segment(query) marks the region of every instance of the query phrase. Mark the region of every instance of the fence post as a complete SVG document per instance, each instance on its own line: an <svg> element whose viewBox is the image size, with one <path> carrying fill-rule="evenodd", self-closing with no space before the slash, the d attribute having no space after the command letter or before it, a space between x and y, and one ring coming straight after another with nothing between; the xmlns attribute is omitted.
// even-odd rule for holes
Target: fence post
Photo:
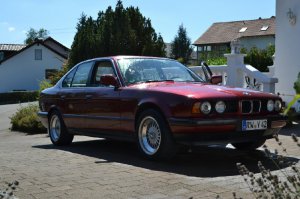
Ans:
<svg viewBox="0 0 300 199"><path fill-rule="evenodd" d="M239 40L233 40L231 43L231 53L229 54L224 54L224 55L227 59L227 68L228 66L227 73L227 78L226 85L231 86L237 87L241 87L241 89L244 85L244 72L243 67L245 67L244 60L245 54L240 54L240 45L241 47Z"/></svg>

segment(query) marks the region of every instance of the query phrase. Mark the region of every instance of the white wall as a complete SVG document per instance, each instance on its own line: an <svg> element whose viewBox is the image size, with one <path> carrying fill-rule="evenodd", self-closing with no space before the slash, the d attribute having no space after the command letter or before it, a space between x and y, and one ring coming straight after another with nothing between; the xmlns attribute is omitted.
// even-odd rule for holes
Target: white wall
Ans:
<svg viewBox="0 0 300 199"><path fill-rule="evenodd" d="M26 90L30 91L39 89L39 84L41 80L45 79L45 69L61 69L63 62L63 58L58 55L52 51L40 44L40 45L35 44L29 48L9 59L1 64L0 65L0 93L7 92L14 90ZM35 60L35 49L42 49L42 60Z"/></svg>
<svg viewBox="0 0 300 199"><path fill-rule="evenodd" d="M275 45L275 36L262 36L258 37L244 37L240 38L240 42L242 46L243 47L248 49L249 50L253 47L255 46L260 49L264 49L268 47L270 44Z"/></svg>
<svg viewBox="0 0 300 199"><path fill-rule="evenodd" d="M295 93L293 85L296 80L297 76L300 71L300 0L276 0L276 34L275 45L276 49L275 56L275 77L279 78L279 82L276 86L276 93L279 92L282 98L287 102L291 101L292 97ZM289 11L289 7L295 15L296 13L297 20L295 25L291 25L287 16L287 12Z"/></svg>

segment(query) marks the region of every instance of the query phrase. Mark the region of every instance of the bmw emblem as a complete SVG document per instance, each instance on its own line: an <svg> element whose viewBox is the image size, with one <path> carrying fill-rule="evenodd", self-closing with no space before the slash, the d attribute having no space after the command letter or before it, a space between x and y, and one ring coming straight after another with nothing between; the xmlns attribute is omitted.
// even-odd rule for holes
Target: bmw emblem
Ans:
<svg viewBox="0 0 300 199"><path fill-rule="evenodd" d="M243 96L244 95L250 96L251 94L247 92L243 92Z"/></svg>

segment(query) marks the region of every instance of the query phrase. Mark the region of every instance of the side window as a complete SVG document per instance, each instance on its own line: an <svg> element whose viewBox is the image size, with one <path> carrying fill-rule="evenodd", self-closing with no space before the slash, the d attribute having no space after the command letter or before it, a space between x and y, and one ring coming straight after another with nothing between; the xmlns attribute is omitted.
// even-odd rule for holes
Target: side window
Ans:
<svg viewBox="0 0 300 199"><path fill-rule="evenodd" d="M87 62L78 66L72 82L71 87L86 87L87 85L90 71L93 64L93 62Z"/></svg>
<svg viewBox="0 0 300 199"><path fill-rule="evenodd" d="M116 76L114 71L112 63L109 61L100 61L102 62L98 62L95 64L95 68L94 73L92 79L92 86L104 86L100 84L100 79L102 75L112 75Z"/></svg>
<svg viewBox="0 0 300 199"><path fill-rule="evenodd" d="M65 78L62 83L62 87L71 87L72 80L74 76L76 70L74 68Z"/></svg>

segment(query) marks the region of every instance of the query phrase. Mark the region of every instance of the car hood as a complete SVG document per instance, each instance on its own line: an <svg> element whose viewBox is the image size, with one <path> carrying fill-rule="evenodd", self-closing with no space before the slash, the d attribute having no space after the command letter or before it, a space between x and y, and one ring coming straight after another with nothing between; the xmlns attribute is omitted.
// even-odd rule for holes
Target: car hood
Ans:
<svg viewBox="0 0 300 199"><path fill-rule="evenodd" d="M272 98L277 97L276 95L248 89L223 86L209 84L201 83L176 82L175 82L154 82L150 83L144 83L130 86L130 87L151 91L156 91L160 92L186 96L190 98L208 98L227 97L231 98L232 97L256 98Z"/></svg>

